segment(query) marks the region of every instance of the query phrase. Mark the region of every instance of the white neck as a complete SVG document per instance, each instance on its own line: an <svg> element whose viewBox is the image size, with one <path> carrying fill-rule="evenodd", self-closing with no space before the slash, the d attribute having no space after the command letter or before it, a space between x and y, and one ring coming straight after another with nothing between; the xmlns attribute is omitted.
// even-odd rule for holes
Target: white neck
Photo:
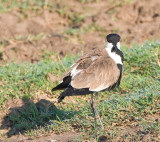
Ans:
<svg viewBox="0 0 160 142"><path fill-rule="evenodd" d="M119 57L121 56L115 53L116 52L111 52L113 45L112 43L107 42L106 44L106 48L105 48L109 56L114 60L116 64L123 64L122 61L121 57ZM117 46L120 50L120 43L116 44L119 46Z"/></svg>

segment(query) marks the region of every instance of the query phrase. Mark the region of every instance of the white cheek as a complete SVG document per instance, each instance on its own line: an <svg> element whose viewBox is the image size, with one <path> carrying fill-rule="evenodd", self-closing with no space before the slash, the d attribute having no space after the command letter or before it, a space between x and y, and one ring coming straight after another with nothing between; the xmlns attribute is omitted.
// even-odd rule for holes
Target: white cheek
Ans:
<svg viewBox="0 0 160 142"><path fill-rule="evenodd" d="M111 49L113 46L113 44L108 42L106 44L106 48Z"/></svg>
<svg viewBox="0 0 160 142"><path fill-rule="evenodd" d="M120 42L117 43L117 48L120 49Z"/></svg>

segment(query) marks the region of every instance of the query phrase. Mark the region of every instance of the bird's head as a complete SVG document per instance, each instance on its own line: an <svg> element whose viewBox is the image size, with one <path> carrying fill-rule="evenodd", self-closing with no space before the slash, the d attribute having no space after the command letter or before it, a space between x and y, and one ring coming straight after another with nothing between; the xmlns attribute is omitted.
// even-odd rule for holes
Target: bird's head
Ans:
<svg viewBox="0 0 160 142"><path fill-rule="evenodd" d="M117 49L121 50L120 49L120 36L117 34L113 33L106 36L107 41L106 48L111 49L109 50L113 51Z"/></svg>

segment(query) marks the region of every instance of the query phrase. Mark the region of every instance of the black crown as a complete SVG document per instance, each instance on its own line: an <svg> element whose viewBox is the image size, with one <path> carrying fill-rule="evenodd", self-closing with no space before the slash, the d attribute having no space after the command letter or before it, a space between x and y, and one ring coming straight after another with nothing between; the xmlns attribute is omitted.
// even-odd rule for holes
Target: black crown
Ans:
<svg viewBox="0 0 160 142"><path fill-rule="evenodd" d="M106 38L109 43L111 43L115 44L120 41L120 36L117 34L112 33L112 34L107 35Z"/></svg>

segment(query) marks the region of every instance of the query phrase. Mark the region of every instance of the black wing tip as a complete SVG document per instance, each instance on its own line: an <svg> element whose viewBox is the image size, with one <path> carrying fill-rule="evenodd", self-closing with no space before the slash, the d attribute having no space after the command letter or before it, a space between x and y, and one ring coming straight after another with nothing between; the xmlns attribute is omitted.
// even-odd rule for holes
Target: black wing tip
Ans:
<svg viewBox="0 0 160 142"><path fill-rule="evenodd" d="M51 91L53 92L59 90L63 90L64 88L65 87L59 85L53 88L52 89Z"/></svg>
<svg viewBox="0 0 160 142"><path fill-rule="evenodd" d="M61 103L62 101L65 97L63 96L59 96L58 99L58 103Z"/></svg>
<svg viewBox="0 0 160 142"><path fill-rule="evenodd" d="M57 88L56 87L52 88L51 92L52 91L53 92L57 90Z"/></svg>

